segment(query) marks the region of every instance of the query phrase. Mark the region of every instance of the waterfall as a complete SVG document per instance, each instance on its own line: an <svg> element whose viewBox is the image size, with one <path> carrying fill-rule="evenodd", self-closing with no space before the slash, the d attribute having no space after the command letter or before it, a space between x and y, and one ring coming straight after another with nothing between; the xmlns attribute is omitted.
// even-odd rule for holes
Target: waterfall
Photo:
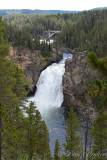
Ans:
<svg viewBox="0 0 107 160"><path fill-rule="evenodd" d="M29 99L35 102L35 104L41 113L41 114L46 111L47 113L47 110L51 109L56 107L56 108L60 107L63 101L63 90L62 81L62 77L65 71L65 65L63 61L59 63L58 64L54 63L48 67L44 70L42 72L37 83L37 90L34 97L33 97Z"/></svg>
<svg viewBox="0 0 107 160"><path fill-rule="evenodd" d="M65 138L66 134L65 127L64 108L60 107L63 101L63 90L62 81L62 77L65 71L65 60L68 58L72 58L72 56L73 55L64 53L63 56L63 60L58 63L54 63L48 67L43 71L42 72L37 83L37 90L34 96L30 98L29 97L29 101L33 101L37 107L37 108L40 112L42 116L42 119L45 120L47 126L49 131L50 141L50 148L53 156L54 152L54 147L57 137L60 142L60 144L64 144L65 142Z"/></svg>

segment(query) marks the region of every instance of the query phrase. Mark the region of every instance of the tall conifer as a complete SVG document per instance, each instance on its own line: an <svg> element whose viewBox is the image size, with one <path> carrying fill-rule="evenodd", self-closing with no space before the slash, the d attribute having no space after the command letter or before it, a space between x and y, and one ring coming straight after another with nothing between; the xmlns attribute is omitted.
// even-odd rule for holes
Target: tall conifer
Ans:
<svg viewBox="0 0 107 160"><path fill-rule="evenodd" d="M80 156L81 156L80 152L81 148L80 147L80 143L81 139L79 135L77 135L78 127L79 127L79 123L76 113L74 113L72 106L69 113L69 118L66 123L66 134L67 132L66 140L66 144L64 144L66 156L66 159L71 160L79 160Z"/></svg>
<svg viewBox="0 0 107 160"><path fill-rule="evenodd" d="M48 130L44 121L43 122L40 114L40 113L36 108L33 102L32 101L29 105L28 109L27 107L28 121L28 136L27 145L26 147L28 151L29 159L30 160L32 159L35 153L36 153L43 159L51 160L49 159L51 159L49 145L49 135Z"/></svg>
<svg viewBox="0 0 107 160"><path fill-rule="evenodd" d="M60 160L61 159L60 154L60 144L58 140L58 138L55 142L54 157L54 160Z"/></svg>
<svg viewBox="0 0 107 160"><path fill-rule="evenodd" d="M101 110L94 124L93 128L91 132L94 142L92 149L92 154L91 152L90 157L94 158L96 160L104 160L106 159L107 143L107 113L104 113L104 110Z"/></svg>

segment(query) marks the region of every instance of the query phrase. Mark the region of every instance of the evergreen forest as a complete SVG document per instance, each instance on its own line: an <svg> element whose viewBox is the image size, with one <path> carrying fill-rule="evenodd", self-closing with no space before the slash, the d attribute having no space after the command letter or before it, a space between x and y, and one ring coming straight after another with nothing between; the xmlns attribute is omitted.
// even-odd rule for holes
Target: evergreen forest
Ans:
<svg viewBox="0 0 107 160"><path fill-rule="evenodd" d="M25 14L7 15L0 18L0 160L71 160L106 160L107 156L107 86L107 8L102 10L87 11L76 13L63 13L44 15ZM78 129L80 124L78 117L72 106L69 111L67 120L65 120L66 129L66 143L63 144L64 149L64 153L61 153L61 146L57 138L55 144L54 155L51 154L49 143L49 132L47 127L45 121L43 121L40 113L34 103L35 102L28 102L27 98L28 92L26 88L30 83L24 75L21 69L12 61L7 58L9 54L9 47L12 46L23 47L32 51L39 50L41 51L41 56L46 57L50 57L53 47L57 49L62 48L77 49L77 54L74 56L78 56L78 53L78 52L87 51L87 62L89 66L93 68L100 74L102 78L100 80L96 79L90 82L88 86L88 91L86 91L86 94L91 96L95 100L95 104L97 109L97 115L96 119L93 124L92 128L90 132L92 139L93 143L91 148L87 151L86 147L83 151L83 145L81 136L77 134ZM54 38L55 43L51 44L47 44L46 42L40 43L41 36L42 36L44 31L48 31L49 30L61 31ZM87 134L86 136L86 142L87 140Z"/></svg>

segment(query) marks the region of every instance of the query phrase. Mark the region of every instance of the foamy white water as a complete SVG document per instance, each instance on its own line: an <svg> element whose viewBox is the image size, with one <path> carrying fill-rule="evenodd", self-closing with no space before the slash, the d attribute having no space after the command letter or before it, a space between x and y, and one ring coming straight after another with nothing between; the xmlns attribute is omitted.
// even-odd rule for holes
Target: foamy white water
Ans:
<svg viewBox="0 0 107 160"><path fill-rule="evenodd" d="M63 60L58 63L59 64L55 63L53 64L48 67L43 71L42 72L37 83L37 90L34 96L28 99L31 101L35 102L35 104L40 112L42 116L42 119L45 120L47 126L49 131L50 141L50 147L52 155L54 154L54 147L57 137L60 142L60 144L64 144L65 142L66 131L65 130L65 123L64 112L65 112L64 108L61 107L61 105L63 101L63 90L62 81L62 77L65 71L65 60L68 58L72 58L72 56L73 55L64 53L63 56ZM62 149L63 151L63 148Z"/></svg>
<svg viewBox="0 0 107 160"><path fill-rule="evenodd" d="M47 110L57 107L57 108L60 107L63 101L63 90L62 81L62 77L65 71L65 65L66 64L62 63L57 64L56 63L52 64L52 65L48 67L43 71L42 72L37 83L37 90L34 97L33 97L28 100L32 101L30 100L34 101L37 107L41 113L46 112L47 112Z"/></svg>

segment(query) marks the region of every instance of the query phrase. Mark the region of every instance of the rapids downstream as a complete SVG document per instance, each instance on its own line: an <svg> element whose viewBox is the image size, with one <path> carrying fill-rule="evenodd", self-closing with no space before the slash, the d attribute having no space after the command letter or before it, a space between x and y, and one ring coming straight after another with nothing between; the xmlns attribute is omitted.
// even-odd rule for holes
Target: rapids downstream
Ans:
<svg viewBox="0 0 107 160"><path fill-rule="evenodd" d="M61 105L63 101L63 90L62 81L62 77L65 71L65 62L66 58L71 58L72 56L73 55L64 53L63 56L63 60L62 60L58 63L54 63L48 67L44 70L42 72L37 83L37 90L34 96L30 98L29 97L29 101L34 101L36 105L42 116L42 119L45 120L47 126L49 130L50 140L50 147L52 154L53 154L55 142L57 138L59 140L60 144L63 144L65 141L66 132L65 131L65 127L64 108L61 107Z"/></svg>

